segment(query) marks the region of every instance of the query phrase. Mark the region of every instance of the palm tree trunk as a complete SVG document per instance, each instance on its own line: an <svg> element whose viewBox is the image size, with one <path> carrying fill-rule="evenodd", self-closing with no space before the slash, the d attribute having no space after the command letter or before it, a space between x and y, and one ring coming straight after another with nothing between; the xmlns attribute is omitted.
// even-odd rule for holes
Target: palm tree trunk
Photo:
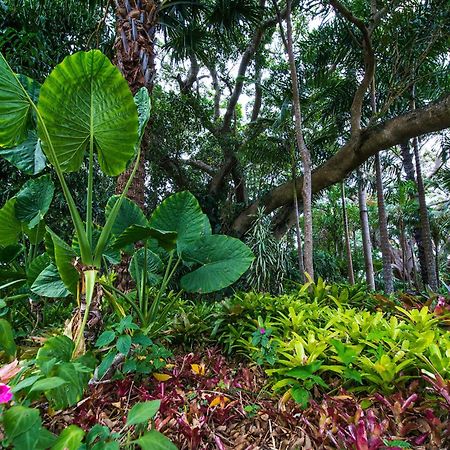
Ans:
<svg viewBox="0 0 450 450"><path fill-rule="evenodd" d="M384 190L382 176L380 156L376 153L375 158L376 180L378 211L380 234L380 243L383 265L383 271L384 289L387 294L391 294L393 291L393 276L391 256L391 249L389 241L387 222L387 217L384 199Z"/></svg>
<svg viewBox="0 0 450 450"><path fill-rule="evenodd" d="M360 215L364 259L365 263L365 269L366 283L370 290L375 290L374 272L372 254L372 247L368 215L366 195L366 190L360 168L357 172L358 180L358 195Z"/></svg>
<svg viewBox="0 0 450 450"><path fill-rule="evenodd" d="M134 95L142 87L146 87L151 93L156 72L155 65L154 39L156 30L158 6L158 0L137 0L133 2L129 0L115 0L117 37L114 45L116 56L116 64L129 84L130 89ZM145 152L143 152L137 172L129 189L127 196L144 209L145 205L145 181L146 177L145 162ZM116 188L116 194L122 193L131 173L130 168L118 177ZM145 145L145 137L142 144Z"/></svg>
<svg viewBox="0 0 450 450"><path fill-rule="evenodd" d="M351 246L350 241L349 232L348 217L346 208L345 189L345 185L343 181L341 184L341 196L342 212L344 231L346 251L346 255L348 272L348 277L350 285L354 285L355 282L353 266Z"/></svg>

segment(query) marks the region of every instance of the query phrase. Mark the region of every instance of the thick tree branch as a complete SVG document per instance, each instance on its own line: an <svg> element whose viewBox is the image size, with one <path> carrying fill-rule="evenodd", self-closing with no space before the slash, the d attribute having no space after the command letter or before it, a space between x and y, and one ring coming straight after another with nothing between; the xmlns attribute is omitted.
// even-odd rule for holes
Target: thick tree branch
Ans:
<svg viewBox="0 0 450 450"><path fill-rule="evenodd" d="M359 139L350 139L337 153L321 166L314 170L312 174L312 192L316 193L340 181L364 162L381 150L385 150L415 137L425 134L442 130L450 127L450 94L439 101L397 117L375 126L362 130ZM246 232L252 223L252 217L259 207L263 207L266 213L270 213L276 209L293 203L292 180L276 188L244 210L235 220L233 224L233 230L238 236ZM297 191L300 196L303 182L301 176L297 181Z"/></svg>
<svg viewBox="0 0 450 450"><path fill-rule="evenodd" d="M222 131L226 132L230 131L233 114L243 89L244 83L244 78L249 65L251 62L260 44L265 32L271 27L273 27L277 22L277 17L274 17L263 22L256 30L249 44L243 54L240 63L233 91L227 105L227 108L224 117L222 127ZM265 0L260 0L260 6L264 6ZM285 10L282 14L286 14Z"/></svg>

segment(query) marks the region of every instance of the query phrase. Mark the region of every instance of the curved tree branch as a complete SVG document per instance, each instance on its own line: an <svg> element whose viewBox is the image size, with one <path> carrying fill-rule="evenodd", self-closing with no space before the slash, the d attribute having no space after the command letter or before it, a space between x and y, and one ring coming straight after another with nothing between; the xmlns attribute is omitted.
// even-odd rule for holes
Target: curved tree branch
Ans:
<svg viewBox="0 0 450 450"><path fill-rule="evenodd" d="M372 156L380 151L385 150L413 138L421 135L438 131L450 127L450 94L446 97L421 109L414 110L374 126L362 130L359 139L350 139L337 153L321 166L314 170L312 174L312 192L316 193L342 180L351 172ZM293 203L293 195L292 180L274 189L244 210L235 220L232 227L236 235L241 235L251 227L252 217L258 208L262 206L267 214L279 208ZM296 184L298 194L300 195L303 181L300 176Z"/></svg>

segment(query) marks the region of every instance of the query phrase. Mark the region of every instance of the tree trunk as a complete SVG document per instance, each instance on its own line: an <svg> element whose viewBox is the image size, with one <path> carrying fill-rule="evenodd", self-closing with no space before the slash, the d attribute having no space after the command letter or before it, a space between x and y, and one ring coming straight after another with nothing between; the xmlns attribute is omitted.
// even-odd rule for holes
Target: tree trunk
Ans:
<svg viewBox="0 0 450 450"><path fill-rule="evenodd" d="M387 217L384 199L384 190L382 178L381 163L379 154L375 154L376 180L378 211L380 234L380 246L382 254L384 289L387 294L391 294L393 291L393 277L391 255L391 249L389 241L387 222Z"/></svg>
<svg viewBox="0 0 450 450"><path fill-rule="evenodd" d="M425 254L425 250L422 235L422 231L419 219L414 224L414 228L413 232L418 251L418 259L420 268L422 283L427 284L428 282L428 269ZM415 171L412 154L411 155L409 143L407 140L406 142L400 144L403 166L407 180L411 181L417 186Z"/></svg>
<svg viewBox="0 0 450 450"><path fill-rule="evenodd" d="M297 251L298 263L300 278L305 282L307 281L305 276L304 259L302 245L302 241L300 225L300 220L298 200L297 191L295 181L297 179L296 166L295 149L288 144L291 155L292 178L294 182L293 186L294 192L295 223L296 236L297 242Z"/></svg>
<svg viewBox="0 0 450 450"><path fill-rule="evenodd" d="M375 290L374 272L372 254L372 245L370 235L370 231L368 215L366 195L366 190L361 172L358 168L357 174L358 176L358 195L361 225L363 249L365 264L365 268L366 282L370 290Z"/></svg>
<svg viewBox="0 0 450 450"><path fill-rule="evenodd" d="M424 284L428 284L433 291L436 291L438 287L436 272L435 259L433 249L430 226L426 201L426 197L422 174L418 142L417 138L413 138L413 147L416 166L419 207L419 213L422 235L423 245L425 254L426 270L427 279L423 279Z"/></svg>
<svg viewBox="0 0 450 450"><path fill-rule="evenodd" d="M303 202L304 232L304 266L306 271L313 280L314 278L313 255L313 234L312 211L312 184L311 161L310 153L304 140L302 125L302 120L297 72L293 48L292 24L291 19L292 0L287 0L287 12L286 21L287 25L286 40L286 50L288 55L290 70L292 87L295 124L296 141L301 155L303 170L302 196Z"/></svg>
<svg viewBox="0 0 450 450"><path fill-rule="evenodd" d="M134 95L141 87L146 87L151 93L156 72L155 64L154 40L157 22L158 0L138 0L135 7L131 6L129 0L116 0L116 21L117 37L114 45L116 56L116 64L129 84L130 89ZM142 156L136 174L126 195L144 209L145 205L145 181L146 177L145 162L145 149L143 149ZM116 194L122 193L132 171L131 167L117 178ZM142 144L145 145L145 137Z"/></svg>
<svg viewBox="0 0 450 450"><path fill-rule="evenodd" d="M346 255L348 272L348 277L350 285L354 285L355 281L354 274L352 257L352 253L349 234L348 217L346 208L345 189L345 184L343 181L341 184L341 196L342 212L344 231L346 251Z"/></svg>

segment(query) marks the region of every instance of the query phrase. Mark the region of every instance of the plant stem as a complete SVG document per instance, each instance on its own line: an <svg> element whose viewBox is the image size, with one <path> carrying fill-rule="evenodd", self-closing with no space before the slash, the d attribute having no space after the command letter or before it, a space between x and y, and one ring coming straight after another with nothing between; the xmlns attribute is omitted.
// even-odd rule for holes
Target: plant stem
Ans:
<svg viewBox="0 0 450 450"><path fill-rule="evenodd" d="M93 199L93 184L94 154L94 143L92 133L91 134L89 156L88 182L87 191L86 216L86 233L88 242L92 250L93 217L92 219ZM92 122L92 116L91 119Z"/></svg>

